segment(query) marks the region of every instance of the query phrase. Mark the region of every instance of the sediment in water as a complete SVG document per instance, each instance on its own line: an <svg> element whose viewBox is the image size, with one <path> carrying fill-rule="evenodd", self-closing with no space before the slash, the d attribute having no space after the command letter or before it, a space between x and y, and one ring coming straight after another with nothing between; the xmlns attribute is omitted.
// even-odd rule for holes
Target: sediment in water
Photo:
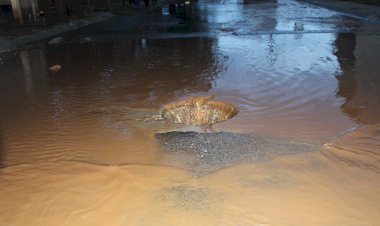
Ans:
<svg viewBox="0 0 380 226"><path fill-rule="evenodd" d="M169 152L181 153L185 152L191 154L192 159L189 164L190 170L196 174L202 174L230 166L240 164L268 160L275 156L314 151L320 149L320 145L280 139L268 139L258 136L248 134L228 132L208 133L184 132L172 131L174 132L159 133L155 134L155 137L163 148L165 150Z"/></svg>

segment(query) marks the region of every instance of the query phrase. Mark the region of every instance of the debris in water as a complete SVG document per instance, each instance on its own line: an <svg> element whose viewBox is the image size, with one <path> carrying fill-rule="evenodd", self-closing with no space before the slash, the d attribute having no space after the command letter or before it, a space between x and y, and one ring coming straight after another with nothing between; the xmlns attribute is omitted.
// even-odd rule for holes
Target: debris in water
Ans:
<svg viewBox="0 0 380 226"><path fill-rule="evenodd" d="M59 72L62 68L62 66L58 64L54 64L56 65L53 65L50 67L49 68L50 71L55 72Z"/></svg>

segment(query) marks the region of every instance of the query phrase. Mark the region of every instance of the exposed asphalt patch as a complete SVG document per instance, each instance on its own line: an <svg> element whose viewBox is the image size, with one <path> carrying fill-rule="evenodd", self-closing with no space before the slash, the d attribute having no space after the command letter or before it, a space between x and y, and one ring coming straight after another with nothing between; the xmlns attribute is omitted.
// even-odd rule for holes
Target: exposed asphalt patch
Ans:
<svg viewBox="0 0 380 226"><path fill-rule="evenodd" d="M221 199L221 195L216 192L204 187L185 184L177 184L179 185L174 185L165 189L160 192L159 199L162 201L175 208L178 208L187 211L191 210L192 211L196 210L203 211L208 211L213 208L211 207Z"/></svg>
<svg viewBox="0 0 380 226"><path fill-rule="evenodd" d="M210 133L184 132L176 132L158 133L154 135L165 151L170 152L177 153L191 154L192 158L189 162L188 166L190 171L196 174L203 174L223 168L234 165L268 160L276 156L283 155L314 151L319 149L322 145L279 139L266 139L261 137L248 134L236 133L228 132Z"/></svg>

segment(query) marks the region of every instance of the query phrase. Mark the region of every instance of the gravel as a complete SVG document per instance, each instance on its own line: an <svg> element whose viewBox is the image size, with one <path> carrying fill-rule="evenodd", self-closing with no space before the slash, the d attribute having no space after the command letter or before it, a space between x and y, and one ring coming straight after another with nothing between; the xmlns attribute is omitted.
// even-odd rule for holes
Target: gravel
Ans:
<svg viewBox="0 0 380 226"><path fill-rule="evenodd" d="M155 134L155 137L166 152L172 152L178 154L191 154L192 159L188 161L189 170L196 174L204 174L212 171L231 166L241 164L268 160L276 156L314 151L319 149L321 145L295 141L291 141L282 139L266 139L262 137L247 134L227 132L211 133L181 132L173 131L175 132L159 133Z"/></svg>

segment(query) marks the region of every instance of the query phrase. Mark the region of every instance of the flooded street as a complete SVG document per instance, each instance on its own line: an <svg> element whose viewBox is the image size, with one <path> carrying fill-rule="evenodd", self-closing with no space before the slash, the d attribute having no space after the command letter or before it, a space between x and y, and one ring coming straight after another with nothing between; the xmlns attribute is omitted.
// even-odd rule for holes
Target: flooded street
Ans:
<svg viewBox="0 0 380 226"><path fill-rule="evenodd" d="M146 225L279 226L330 225L359 226L378 225L380 221L380 96L380 25L342 13L294 0L262 1L198 1L186 6L182 19L171 15L167 6L131 16L119 15L103 22L63 34L61 43L50 45L48 39L32 43L0 56L0 226L49 225ZM161 106L171 101L191 96L209 96L235 104L241 112L233 118L213 126L219 133L202 135L199 128L181 126L160 121L143 121L148 117L158 114ZM62 71L52 73L48 67L57 64L62 65Z"/></svg>

